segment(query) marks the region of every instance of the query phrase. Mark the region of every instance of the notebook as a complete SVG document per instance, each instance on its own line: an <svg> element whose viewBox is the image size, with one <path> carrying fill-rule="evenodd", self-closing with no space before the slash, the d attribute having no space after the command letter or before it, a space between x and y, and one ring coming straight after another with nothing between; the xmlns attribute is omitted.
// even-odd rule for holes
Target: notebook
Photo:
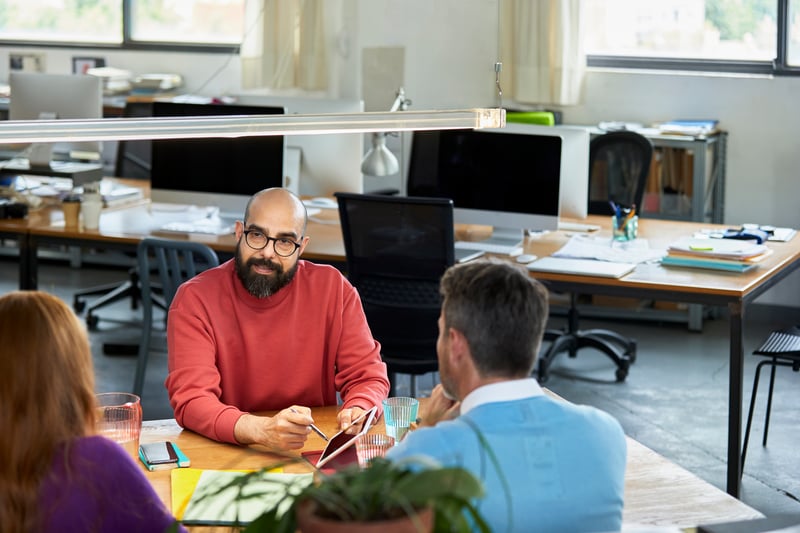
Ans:
<svg viewBox="0 0 800 533"><path fill-rule="evenodd" d="M636 264L632 263L626 263L602 261L587 259L581 259L554 257L544 257L527 265L528 270L533 271L571 274L615 278L619 278L631 272L636 268Z"/></svg>

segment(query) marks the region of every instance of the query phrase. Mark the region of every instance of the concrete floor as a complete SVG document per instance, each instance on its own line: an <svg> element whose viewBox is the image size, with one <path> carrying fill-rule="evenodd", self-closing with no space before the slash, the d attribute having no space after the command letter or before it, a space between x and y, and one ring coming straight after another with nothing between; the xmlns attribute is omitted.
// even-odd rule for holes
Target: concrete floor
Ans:
<svg viewBox="0 0 800 533"><path fill-rule="evenodd" d="M685 324L669 323L582 320L582 327L606 327L638 339L638 357L624 383L615 383L613 363L602 354L587 348L573 360L563 355L554 363L547 387L570 401L596 406L614 415L630 436L723 490L725 486L726 464L728 375L728 325L722 312L722 317L706 321L702 332L689 332ZM742 500L767 515L800 513L800 465L792 454L800 437L796 407L800 402L800 375L781 367L777 374L768 447L761 446L768 377L762 372L762 380L743 480ZM135 357L103 355L102 342L137 342L138 328L134 325L105 320L109 318L125 321L140 315L131 311L128 301L104 309L96 331L91 332L98 391L131 390L135 368ZM761 358L750 355L771 329L800 323L800 309L776 310L754 304L748 311L745 332L745 416L749 402L755 366ZM75 269L63 264L40 264L39 288L58 295L70 303L75 289L124 278L125 271L108 267ZM142 402L145 419L172 418L172 413L163 384L166 373L166 354L152 351ZM16 263L3 258L0 262L0 293L16 288ZM437 375L427 375L418 379L418 394L424 397L430 390ZM408 379L398 384L398 395L408 394ZM559 328L564 320L554 316L551 326Z"/></svg>

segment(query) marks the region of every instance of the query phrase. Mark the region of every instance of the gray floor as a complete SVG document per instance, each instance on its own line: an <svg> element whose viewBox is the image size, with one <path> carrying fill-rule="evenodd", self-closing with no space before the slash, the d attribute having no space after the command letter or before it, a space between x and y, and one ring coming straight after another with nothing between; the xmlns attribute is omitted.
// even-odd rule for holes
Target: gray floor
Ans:
<svg viewBox="0 0 800 533"><path fill-rule="evenodd" d="M622 424L627 434L718 487L724 490L726 465L728 372L728 326L723 314L720 318L706 321L702 333L689 332L685 325L675 323L583 321L582 326L609 327L637 339L639 348L638 358L625 383L615 383L613 363L598 352L586 350L573 359L563 356L555 363L547 387L573 402L597 406L615 416ZM743 482L742 500L769 516L781 513L800 513L800 466L792 454L800 437L800 427L794 407L800 398L800 375L783 368L778 369L768 447L760 444L766 400L767 374L763 375ZM138 318L127 301L103 310L97 330L91 332L98 391L131 390L136 357L103 355L102 342L136 342L138 329L135 325L104 320L110 318L124 321ZM75 269L61 264L41 264L39 288L58 295L70 303L75 289L125 277L125 272L108 267ZM755 367L760 358L749 355L771 329L800 323L800 310L778 311L757 305L749 308L745 334L745 412L749 401ZM163 385L166 369L166 353L153 351L142 398L145 419L173 417ZM16 288L16 263L3 258L0 262L0 293ZM436 376L431 374L418 379L418 395L427 395ZM398 385L398 394L408 394L409 382L405 380ZM563 321L555 316L551 324L557 328Z"/></svg>

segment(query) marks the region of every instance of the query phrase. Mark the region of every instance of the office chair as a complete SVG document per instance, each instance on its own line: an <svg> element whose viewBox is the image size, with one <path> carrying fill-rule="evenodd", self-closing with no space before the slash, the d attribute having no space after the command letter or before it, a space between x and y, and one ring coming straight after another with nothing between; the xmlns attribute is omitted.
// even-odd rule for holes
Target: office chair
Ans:
<svg viewBox="0 0 800 533"><path fill-rule="evenodd" d="M386 363L390 379L390 396L395 394L398 373L411 375L411 396L416 396L416 376L438 371L436 346L441 299L439 292L439 281L445 270L454 263L454 238L453 205L451 199L366 195L336 192L346 255L347 277L359 292L366 317L374 338L381 343L382 360Z"/></svg>
<svg viewBox="0 0 800 533"><path fill-rule="evenodd" d="M138 348L138 356L133 388L134 393L141 396L150 352L153 321L153 308L157 305L168 309L179 286L185 281L193 277L203 270L219 265L217 253L205 244L193 241L183 241L155 238L144 238L137 247L137 263L139 272L153 272L153 276L157 281L163 302L155 302L153 293L154 281L150 276L144 276L140 279L143 311L143 320L141 338Z"/></svg>
<svg viewBox="0 0 800 533"><path fill-rule="evenodd" d="M776 367L781 366L791 367L794 372L800 371L800 327L793 327L771 332L761 346L754 351L753 355L765 356L770 358L757 363L745 432L745 436L742 451L740 477L743 473L749 437L761 370L764 365L769 365L771 369L764 429L763 433L762 446L766 446L767 442Z"/></svg>
<svg viewBox="0 0 800 533"><path fill-rule="evenodd" d="M150 180L152 145L152 140L120 140L118 144L115 165L115 176L119 177ZM153 102L127 102L123 112L123 117L153 117Z"/></svg>
<svg viewBox="0 0 800 533"><path fill-rule="evenodd" d="M652 144L646 137L631 131L609 132L595 138L590 143L589 213L612 216L614 212L609 202L637 208L641 206L653 154ZM549 369L556 356L565 351L571 357L576 357L578 350L588 347L595 348L610 358L617 367L615 375L617 381L622 382L627 376L630 365L636 360L636 341L606 329L579 330L578 295L571 292L566 327L562 330L546 330L543 340L551 342L538 357L538 380L545 383L549 376Z"/></svg>
<svg viewBox="0 0 800 533"><path fill-rule="evenodd" d="M85 319L89 329L95 329L100 318L94 312L105 306L127 298L131 299L131 309L136 310L141 299L138 270L135 266L128 269L128 277L123 283L110 283L84 289L76 292L73 298L73 309L79 313L86 311ZM115 168L115 176L119 177L150 180L150 163L151 141L146 139L139 141L118 141ZM145 117L152 116L152 102L127 102L122 117ZM128 351L122 346L108 344L103 346L106 353L127 353ZM100 296L88 306L86 298Z"/></svg>

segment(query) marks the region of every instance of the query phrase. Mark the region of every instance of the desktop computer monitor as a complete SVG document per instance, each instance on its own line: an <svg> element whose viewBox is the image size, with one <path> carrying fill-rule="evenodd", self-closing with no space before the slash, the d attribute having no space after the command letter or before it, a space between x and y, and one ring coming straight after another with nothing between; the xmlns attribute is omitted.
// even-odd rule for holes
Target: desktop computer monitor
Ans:
<svg viewBox="0 0 800 533"><path fill-rule="evenodd" d="M361 162L364 152L364 133L337 133L335 134L293 135L286 136L287 158L286 172L289 179L294 179L292 190L302 195L313 196L332 196L334 192L363 193L363 176L360 169ZM356 113L364 111L364 104L361 100L269 95L250 92L234 96L238 104L251 105L283 106L288 114L309 114Z"/></svg>
<svg viewBox="0 0 800 533"><path fill-rule="evenodd" d="M11 72L9 76L10 99L9 104L9 120L95 119L102 118L103 107L102 90L102 79L88 75L50 74L16 72ZM39 169L50 169L52 160L98 160L101 147L99 142L65 142L55 143L34 143L27 150L28 170ZM96 164L96 168L81 168L80 171L99 179L102 175L102 167ZM64 170L64 175L70 175L69 170ZM52 175L63 175L56 171Z"/></svg>
<svg viewBox="0 0 800 533"><path fill-rule="evenodd" d="M185 204L219 208L220 215L226 218L241 219L247 202L252 194L266 188L284 186L284 136L254 136L252 137L157 140L152 142L150 175L151 181L151 198L153 202ZM155 101L152 106L153 117L236 115L284 114L284 107L249 106L216 104L201 104Z"/></svg>
<svg viewBox="0 0 800 533"><path fill-rule="evenodd" d="M517 246L521 241L525 230L556 230L563 204L572 216L586 217L588 186L588 153L589 135L585 130L513 124L503 130L462 130L418 131L413 134L410 158L407 194L411 196L431 196L452 198L455 208L455 222L493 226L493 234L487 245Z"/></svg>

